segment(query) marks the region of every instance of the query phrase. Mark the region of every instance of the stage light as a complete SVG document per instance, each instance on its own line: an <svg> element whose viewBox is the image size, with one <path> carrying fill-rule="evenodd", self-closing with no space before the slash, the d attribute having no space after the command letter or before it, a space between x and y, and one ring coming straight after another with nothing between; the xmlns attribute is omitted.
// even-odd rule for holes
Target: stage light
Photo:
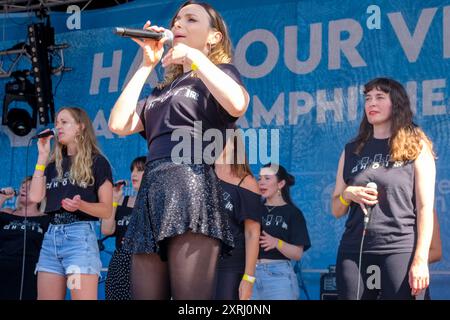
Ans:
<svg viewBox="0 0 450 320"><path fill-rule="evenodd" d="M13 62L9 69L3 69L0 62L0 77L8 76L14 79L5 85L5 92L3 104L2 124L8 126L13 133L20 136L24 136L28 134L32 128L36 128L38 124L45 126L52 122L55 117L54 102L52 80L52 75L72 70L64 65L63 50L69 47L67 44L55 44L55 34L54 29L51 25L49 16L44 10L40 10L37 14L39 18L47 21L44 23L34 23L27 26L28 38L28 44L21 43L11 48L0 52L3 55L21 54ZM31 65L29 70L12 71L18 60L22 56L27 56ZM54 55L58 55L61 62L59 66L54 67L52 63Z"/></svg>
<svg viewBox="0 0 450 320"><path fill-rule="evenodd" d="M6 117L7 125L12 132L16 135L20 136L24 136L28 135L33 127L33 121L30 115L27 111L23 109L14 108L9 110Z"/></svg>
<svg viewBox="0 0 450 320"><path fill-rule="evenodd" d="M12 74L14 80L5 84L5 94L3 102L2 124L7 126L13 133L19 136L25 136L29 134L32 129L36 127L36 119L37 109L35 89L34 86L27 77L27 71L17 71ZM19 108L16 106L23 104L25 108ZM10 108L10 105L14 102L15 104L14 108ZM26 108L31 109L31 114L25 109Z"/></svg>

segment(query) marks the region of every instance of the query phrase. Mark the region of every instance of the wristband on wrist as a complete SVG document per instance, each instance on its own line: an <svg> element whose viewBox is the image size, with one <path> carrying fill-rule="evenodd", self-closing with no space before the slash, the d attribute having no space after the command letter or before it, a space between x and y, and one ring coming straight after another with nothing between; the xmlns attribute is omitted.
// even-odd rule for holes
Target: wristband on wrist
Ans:
<svg viewBox="0 0 450 320"><path fill-rule="evenodd" d="M115 200L112 204L113 208L117 208L118 206L118 202L115 202Z"/></svg>
<svg viewBox="0 0 450 320"><path fill-rule="evenodd" d="M35 169L35 170L40 171L44 171L46 167L47 166L43 165L36 164Z"/></svg>
<svg viewBox="0 0 450 320"><path fill-rule="evenodd" d="M347 206L348 206L351 204L345 200L342 195L342 193L339 197L340 202L344 205Z"/></svg>
<svg viewBox="0 0 450 320"><path fill-rule="evenodd" d="M253 284L255 282L256 278L253 276L251 276L245 273L242 279Z"/></svg>
<svg viewBox="0 0 450 320"><path fill-rule="evenodd" d="M280 239L278 239L277 248L280 249L281 249L283 245L283 241Z"/></svg>

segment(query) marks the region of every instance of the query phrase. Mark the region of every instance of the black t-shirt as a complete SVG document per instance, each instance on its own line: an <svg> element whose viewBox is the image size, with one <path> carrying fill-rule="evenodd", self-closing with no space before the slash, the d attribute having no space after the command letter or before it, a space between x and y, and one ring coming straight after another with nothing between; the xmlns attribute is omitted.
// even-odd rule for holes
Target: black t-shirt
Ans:
<svg viewBox="0 0 450 320"><path fill-rule="evenodd" d="M112 174L110 165L104 156L98 154L93 156L93 166L92 166L94 181L94 185L87 185L79 186L69 178L70 173L71 157L64 156L62 161L63 175L61 181L57 177L58 175L55 162L50 163L46 168L44 173L46 177L46 202L45 213L50 214L65 214L70 217L77 221L95 221L99 219L89 215L79 210L72 213L65 212L61 205L61 201L66 198L72 199L75 195L80 195L81 199L86 202L95 203L99 203L98 190L106 180L112 181Z"/></svg>
<svg viewBox="0 0 450 320"><path fill-rule="evenodd" d="M24 229L27 228L26 249L26 256L35 260L38 259L41 248L44 235L47 230L50 221L50 217L46 215L40 216L27 217L27 221L25 224L25 217L6 213L4 212L0 212L0 259L21 259L23 252Z"/></svg>
<svg viewBox="0 0 450 320"><path fill-rule="evenodd" d="M115 240L116 250L121 248L122 244L123 238L127 230L130 219L132 214L133 208L127 206L129 198L129 196L126 196L123 201L122 205L118 206L116 210L115 221L116 226L114 235L116 238Z"/></svg>
<svg viewBox="0 0 450 320"><path fill-rule="evenodd" d="M245 235L244 220L250 219L260 223L262 215L266 212L264 205L262 203L260 195L242 187L220 180L219 179L223 193L223 197L225 210L230 217L229 221L235 245L235 248L231 251L230 255L223 255L219 263L231 263L231 260L235 261L240 265L245 265Z"/></svg>
<svg viewBox="0 0 450 320"><path fill-rule="evenodd" d="M372 138L366 143L359 156L354 153L356 146L354 142L347 144L345 148L345 158L343 176L345 183L350 186L366 186L369 181L377 184L378 198L378 204L373 207L370 221L364 242L363 251L367 253L384 254L399 252L412 252L416 239L416 209L414 189L414 161L403 162L399 161L395 162L390 161L390 151L388 139L376 139ZM341 252L357 253L360 249L363 227L363 220L364 214L359 204L352 202L340 245Z"/></svg>
<svg viewBox="0 0 450 320"><path fill-rule="evenodd" d="M273 207L267 205L265 214L262 217L262 230L266 232L270 235L283 241L293 245L302 246L305 253L311 245L308 231L306 221L303 214L299 209L292 205L286 204L287 205ZM279 250L275 248L266 252L261 246L260 248L259 255L259 259L279 259L290 260L282 254Z"/></svg>
<svg viewBox="0 0 450 320"><path fill-rule="evenodd" d="M174 149L175 155L190 160L199 158L194 155L201 156L205 148L215 140L209 141L202 141L203 133L210 128L218 129L224 142L225 129L232 127L237 119L226 112L212 95L200 78L190 76L192 72L188 72L176 79L169 85L162 89L155 88L144 104L138 104L136 111L145 127L145 138L147 139L149 152L148 157L149 161L161 158L171 157L172 149L180 143L187 146L185 150ZM221 64L217 66L238 83L242 85L239 73L232 64ZM214 154L212 158L207 158L211 165L218 154ZM180 135L174 134L175 141L171 141L172 133L176 130ZM204 152L208 156L210 152Z"/></svg>

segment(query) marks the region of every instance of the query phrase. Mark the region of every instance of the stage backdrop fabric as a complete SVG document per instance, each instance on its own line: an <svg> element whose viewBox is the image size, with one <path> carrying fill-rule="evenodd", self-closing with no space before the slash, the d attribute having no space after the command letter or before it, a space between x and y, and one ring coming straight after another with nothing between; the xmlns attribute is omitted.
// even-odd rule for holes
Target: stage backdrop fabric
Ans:
<svg viewBox="0 0 450 320"><path fill-rule="evenodd" d="M249 109L239 123L242 129L256 129L260 133L265 131L279 151L279 160L297 179L292 191L293 199L305 215L313 247L302 258L302 277L304 286L312 299L319 299L319 272L335 264L337 249L346 218L337 220L331 215L330 198L334 185L338 160L346 142L356 135L363 111L362 85L371 79L382 76L395 78L405 85L411 97L416 120L432 138L437 156L436 206L439 217L444 255L442 261L431 266L433 272L431 290L434 299L450 299L450 257L450 147L450 86L448 82L450 71L450 2L442 0L414 1L328 0L280 1L270 0L210 1L222 14L227 22L235 51L235 62L251 97ZM135 157L146 154L146 141L138 135L119 137L108 130L107 123L111 108L142 59L139 47L131 40L113 35L112 28L118 26L140 28L149 19L154 24L167 26L180 1L137 1L111 8L81 12L79 28L73 28L73 13L51 13L51 21L56 30L56 42L71 45L64 53L65 64L74 70L52 78L56 109L65 106L79 106L87 110L93 122L102 149L112 164L114 179L130 179L129 164ZM0 186L18 186L24 174L32 174L37 155L35 142L30 148L27 162L27 144L34 131L27 137L14 136L6 126L0 126ZM31 14L9 14L1 16L2 35L1 50L5 50L26 39L26 26L36 20ZM143 92L143 98L164 74L159 67L151 76ZM101 257L106 268L113 248L113 240L108 239ZM266 157L257 155L252 167L256 174ZM22 59L16 68L30 68L30 62ZM248 147L250 151L259 151L254 141ZM9 79L3 78L0 82L1 89ZM2 57L3 65L9 64L8 57ZM260 144L264 142L264 134L258 137ZM6 206L15 205L12 199ZM3 100L3 88L0 95Z"/></svg>

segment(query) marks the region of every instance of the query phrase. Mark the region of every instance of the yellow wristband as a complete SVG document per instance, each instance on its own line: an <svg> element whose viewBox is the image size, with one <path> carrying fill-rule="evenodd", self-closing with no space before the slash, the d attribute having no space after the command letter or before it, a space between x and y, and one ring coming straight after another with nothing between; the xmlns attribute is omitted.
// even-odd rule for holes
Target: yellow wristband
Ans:
<svg viewBox="0 0 450 320"><path fill-rule="evenodd" d="M191 67L191 68L193 71L197 71L198 69L198 65L194 62L192 62Z"/></svg>
<svg viewBox="0 0 450 320"><path fill-rule="evenodd" d="M44 171L46 167L45 165L40 165L36 164L35 169L35 170L40 171Z"/></svg>
<svg viewBox="0 0 450 320"><path fill-rule="evenodd" d="M118 202L113 202L112 204L113 208L117 208L118 206Z"/></svg>
<svg viewBox="0 0 450 320"><path fill-rule="evenodd" d="M340 202L344 205L347 206L348 206L351 204L345 200L342 196L342 193L339 197Z"/></svg>
<svg viewBox="0 0 450 320"><path fill-rule="evenodd" d="M246 274L244 274L242 279L253 284L255 282L256 278L253 276L251 276L245 273Z"/></svg>
<svg viewBox="0 0 450 320"><path fill-rule="evenodd" d="M277 245L278 249L281 249L283 245L283 241L280 239L278 239L278 244Z"/></svg>

